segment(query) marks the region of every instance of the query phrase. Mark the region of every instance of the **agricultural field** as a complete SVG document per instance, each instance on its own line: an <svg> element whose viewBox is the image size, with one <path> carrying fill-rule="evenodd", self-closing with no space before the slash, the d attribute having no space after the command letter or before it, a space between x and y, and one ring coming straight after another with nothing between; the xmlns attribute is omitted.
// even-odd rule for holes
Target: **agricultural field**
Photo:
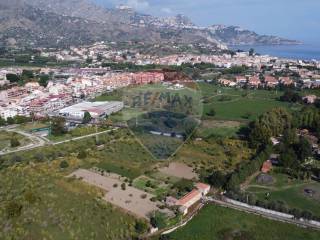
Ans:
<svg viewBox="0 0 320 240"><path fill-rule="evenodd" d="M197 129L196 136L199 137L203 138L216 137L224 137L222 138L229 137L233 137L237 135L237 133L244 124L245 123L237 121L233 121L213 120L206 119L202 121L200 125Z"/></svg>
<svg viewBox="0 0 320 240"><path fill-rule="evenodd" d="M273 181L269 183L264 183L258 182L255 178L250 184L247 188L246 191L253 194L260 200L281 201L285 203L288 207L297 209L310 211L312 213L316 216L320 216L320 183L309 180L304 181L290 178L290 177L284 174L273 173L270 175L273 179Z"/></svg>
<svg viewBox="0 0 320 240"><path fill-rule="evenodd" d="M0 182L1 186L0 195L0 239L59 239L63 240L76 239L127 239L136 234L135 229L136 219L117 208L100 199L102 192L96 188L66 177L71 170L81 164L81 160L72 157L48 162L27 165L23 164L5 169L0 171ZM62 161L66 161L69 165L61 165Z"/></svg>
<svg viewBox="0 0 320 240"><path fill-rule="evenodd" d="M204 104L204 116L206 116L215 120L227 120L244 121L253 120L263 113L272 109L276 107L283 107L291 110L299 109L299 105L291 104L279 101L278 99L284 92L273 90L248 90L232 88L222 87L210 84L203 83L198 85L201 87ZM207 116L213 108L215 115L210 117Z"/></svg>
<svg viewBox="0 0 320 240"><path fill-rule="evenodd" d="M294 225L278 222L267 219L254 215L213 205L208 205L200 211L200 213L184 227L170 234L170 239L174 240L178 240L182 239L187 240L203 240L226 239L234 240L239 239L262 240L267 240L271 239L276 240L315 240L320 238L320 231L317 231L308 229L300 228Z"/></svg>
<svg viewBox="0 0 320 240"><path fill-rule="evenodd" d="M27 145L30 143L30 139L22 135L17 133L4 131L0 131L0 151L7 150L11 150L17 147L19 147ZM11 141L12 139L16 139L18 141L19 145L20 146L12 146Z"/></svg>

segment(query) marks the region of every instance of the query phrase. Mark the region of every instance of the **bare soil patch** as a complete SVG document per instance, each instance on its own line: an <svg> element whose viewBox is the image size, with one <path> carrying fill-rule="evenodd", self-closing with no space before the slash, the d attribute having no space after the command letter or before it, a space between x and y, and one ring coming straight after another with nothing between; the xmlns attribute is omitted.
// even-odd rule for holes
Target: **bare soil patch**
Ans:
<svg viewBox="0 0 320 240"><path fill-rule="evenodd" d="M170 176L192 180L193 179L198 179L198 175L194 172L193 168L183 163L173 162L174 163L170 163L168 167L164 167L159 169L160 172Z"/></svg>
<svg viewBox="0 0 320 240"><path fill-rule="evenodd" d="M114 175L103 176L97 173L88 170L80 169L69 176L74 176L81 179L88 184L93 185L107 191L103 199L135 215L135 216L147 219L150 213L157 210L161 210L157 207L162 204L159 202L153 202L149 200L155 196L130 186L126 185L124 190L121 186L124 182L122 181L120 176Z"/></svg>

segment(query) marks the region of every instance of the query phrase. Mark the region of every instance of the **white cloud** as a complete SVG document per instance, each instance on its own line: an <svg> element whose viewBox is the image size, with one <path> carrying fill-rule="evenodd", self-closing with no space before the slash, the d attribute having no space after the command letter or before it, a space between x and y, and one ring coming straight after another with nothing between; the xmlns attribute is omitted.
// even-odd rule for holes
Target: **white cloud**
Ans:
<svg viewBox="0 0 320 240"><path fill-rule="evenodd" d="M167 7L165 7L161 9L162 12L168 14L169 14L173 13L172 9Z"/></svg>
<svg viewBox="0 0 320 240"><path fill-rule="evenodd" d="M127 0L126 4L131 7L135 9L136 10L145 10L149 8L150 6L149 2L145 0Z"/></svg>

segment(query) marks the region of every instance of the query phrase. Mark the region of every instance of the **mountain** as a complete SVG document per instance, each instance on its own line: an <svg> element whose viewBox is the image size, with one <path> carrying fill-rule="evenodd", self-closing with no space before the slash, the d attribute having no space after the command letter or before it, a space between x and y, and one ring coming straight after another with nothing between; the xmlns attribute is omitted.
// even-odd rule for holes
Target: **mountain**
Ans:
<svg viewBox="0 0 320 240"><path fill-rule="evenodd" d="M121 6L115 9L109 9L96 5L89 0L0 0L0 45L34 46L49 47L61 47L75 45L89 44L98 41L142 41L150 43L162 43L167 44L178 43L185 44L196 43L209 44L219 49L226 49L225 43L248 43L256 42L277 44L275 43L285 43L285 40L279 40L275 37L261 36L249 31L242 32L233 27L224 29L213 26L206 28L196 26L192 21L185 16L181 15L167 18L160 18L145 14L138 13L131 8L126 6Z"/></svg>
<svg viewBox="0 0 320 240"><path fill-rule="evenodd" d="M237 26L214 25L207 28L212 32L216 39L229 45L281 45L300 44L300 42L294 40L290 40L278 37L277 36L259 35L255 32L243 29Z"/></svg>

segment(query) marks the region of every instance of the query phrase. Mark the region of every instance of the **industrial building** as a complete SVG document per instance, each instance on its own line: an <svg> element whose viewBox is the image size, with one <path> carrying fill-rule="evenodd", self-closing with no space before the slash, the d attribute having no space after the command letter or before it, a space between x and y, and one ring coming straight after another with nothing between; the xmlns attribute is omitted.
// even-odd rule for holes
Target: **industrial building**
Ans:
<svg viewBox="0 0 320 240"><path fill-rule="evenodd" d="M92 118L95 119L101 118L105 117L122 110L124 106L123 102L117 101L106 101L104 102L82 102L59 110L59 115L64 117L68 119L83 119L85 112L89 112Z"/></svg>

